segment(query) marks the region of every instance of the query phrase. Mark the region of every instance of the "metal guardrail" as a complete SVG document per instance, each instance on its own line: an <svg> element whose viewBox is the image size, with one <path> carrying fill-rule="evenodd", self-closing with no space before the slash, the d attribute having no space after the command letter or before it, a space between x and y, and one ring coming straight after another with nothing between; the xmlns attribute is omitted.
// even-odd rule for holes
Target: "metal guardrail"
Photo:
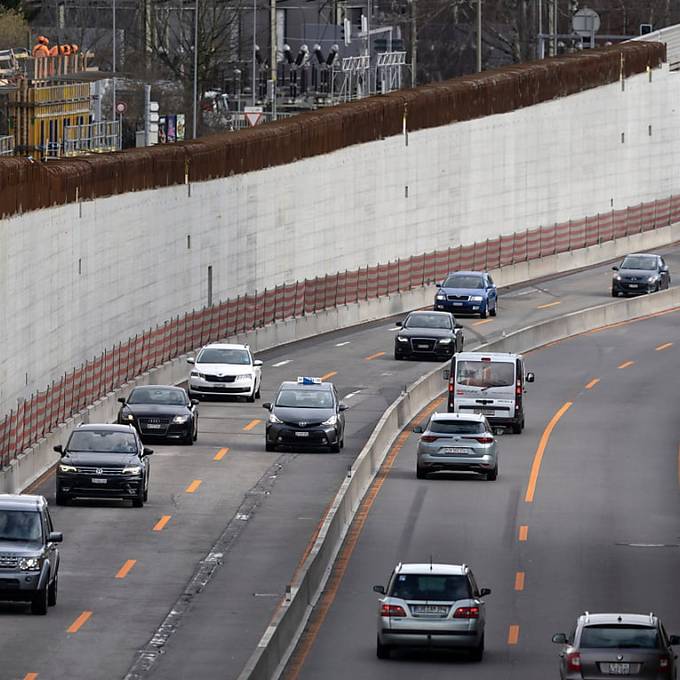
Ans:
<svg viewBox="0 0 680 680"><path fill-rule="evenodd" d="M14 138L11 136L0 136L0 156L12 156L14 153Z"/></svg>
<svg viewBox="0 0 680 680"><path fill-rule="evenodd" d="M89 153L100 153L121 150L119 121L105 121L81 125L64 127L63 156L74 156Z"/></svg>
<svg viewBox="0 0 680 680"><path fill-rule="evenodd" d="M680 24L676 24L632 39L634 41L641 41L660 42L666 44L667 52L667 61L671 70L680 70Z"/></svg>

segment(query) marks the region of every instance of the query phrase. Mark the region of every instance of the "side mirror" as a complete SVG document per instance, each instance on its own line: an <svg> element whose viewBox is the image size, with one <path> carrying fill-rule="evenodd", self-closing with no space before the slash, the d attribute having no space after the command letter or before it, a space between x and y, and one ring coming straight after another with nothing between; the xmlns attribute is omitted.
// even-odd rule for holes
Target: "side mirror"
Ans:
<svg viewBox="0 0 680 680"><path fill-rule="evenodd" d="M385 595L386 591L385 592L385 587L381 585L374 585L373 587L373 591L380 594Z"/></svg>
<svg viewBox="0 0 680 680"><path fill-rule="evenodd" d="M531 383L533 383L535 380L535 376L533 372L528 372L526 375L526 382Z"/></svg>
<svg viewBox="0 0 680 680"><path fill-rule="evenodd" d="M479 592L479 597L483 597L487 595L491 594L491 589L487 588L481 588Z"/></svg>
<svg viewBox="0 0 680 680"><path fill-rule="evenodd" d="M564 644L562 645L568 644L567 635L564 633L558 633L552 636L552 642L556 644Z"/></svg>
<svg viewBox="0 0 680 680"><path fill-rule="evenodd" d="M195 358L191 357L190 357L186 359L188 365L189 364L194 365L195 363Z"/></svg>
<svg viewBox="0 0 680 680"><path fill-rule="evenodd" d="M441 283L437 283L435 284L437 288L441 288L442 286L442 284Z"/></svg>
<svg viewBox="0 0 680 680"><path fill-rule="evenodd" d="M197 399L191 399L190 402L192 405L196 406L201 402Z"/></svg>
<svg viewBox="0 0 680 680"><path fill-rule="evenodd" d="M669 637L669 641L672 646L679 645L680 645L680 636L676 635L670 635Z"/></svg>
<svg viewBox="0 0 680 680"><path fill-rule="evenodd" d="M145 447L143 449L142 455L145 456L149 456L153 454L154 452L153 450Z"/></svg>
<svg viewBox="0 0 680 680"><path fill-rule="evenodd" d="M272 406L273 405L269 402L264 402L263 404L262 402L262 407L268 410L271 410Z"/></svg>
<svg viewBox="0 0 680 680"><path fill-rule="evenodd" d="M348 405L344 404L345 403L340 403L338 407L339 411L344 411L348 409Z"/></svg>
<svg viewBox="0 0 680 680"><path fill-rule="evenodd" d="M124 405L126 404L126 399L124 397L120 397L116 400L120 403Z"/></svg>
<svg viewBox="0 0 680 680"><path fill-rule="evenodd" d="M259 360L254 360L253 362L253 366L258 367L263 365L263 361Z"/></svg>
<svg viewBox="0 0 680 680"><path fill-rule="evenodd" d="M448 381L450 378L450 369L443 369L442 372L442 378L444 381Z"/></svg>
<svg viewBox="0 0 680 680"><path fill-rule="evenodd" d="M403 325L404 324L400 321L397 321L395 324L396 327L402 327Z"/></svg>
<svg viewBox="0 0 680 680"><path fill-rule="evenodd" d="M63 542L63 534L60 532L53 532L55 531L48 533L48 542L53 543Z"/></svg>
<svg viewBox="0 0 680 680"><path fill-rule="evenodd" d="M619 269L619 267L617 266L613 266L612 269L614 271L618 271Z"/></svg>
<svg viewBox="0 0 680 680"><path fill-rule="evenodd" d="M64 455L63 446L61 445L55 445L53 448L54 451L61 454L62 456Z"/></svg>
<svg viewBox="0 0 680 680"><path fill-rule="evenodd" d="M422 426L417 426L413 427L413 432L417 434L421 434L423 433L423 429Z"/></svg>
<svg viewBox="0 0 680 680"><path fill-rule="evenodd" d="M667 273L669 271L669 267L666 265L665 265L661 267L661 271Z"/></svg>

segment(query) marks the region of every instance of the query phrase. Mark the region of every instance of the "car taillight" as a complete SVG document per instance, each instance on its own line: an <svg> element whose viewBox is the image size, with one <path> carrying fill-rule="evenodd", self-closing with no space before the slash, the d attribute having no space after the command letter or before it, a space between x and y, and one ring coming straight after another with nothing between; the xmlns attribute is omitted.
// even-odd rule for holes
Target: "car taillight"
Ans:
<svg viewBox="0 0 680 680"><path fill-rule="evenodd" d="M430 443L435 441L440 438L439 437L431 435L425 435L421 436L421 441Z"/></svg>
<svg viewBox="0 0 680 680"><path fill-rule="evenodd" d="M580 652L571 652L566 655L567 666L567 670L570 671L580 672L581 668Z"/></svg>
<svg viewBox="0 0 680 680"><path fill-rule="evenodd" d="M520 395L522 394L522 390L521 381L518 380L516 383L516 395Z"/></svg>
<svg viewBox="0 0 680 680"><path fill-rule="evenodd" d="M659 669L662 671L666 671L670 669L670 660L668 657L662 656L659 660Z"/></svg>
<svg viewBox="0 0 680 680"><path fill-rule="evenodd" d="M461 438L470 440L471 439L483 444L489 444L493 442L494 441L493 437L487 436L467 436Z"/></svg>
<svg viewBox="0 0 680 680"><path fill-rule="evenodd" d="M381 606L380 615L383 617L405 617L406 614L402 606L396 605L383 603Z"/></svg>
<svg viewBox="0 0 680 680"><path fill-rule="evenodd" d="M475 619L479 618L479 607L474 606L472 607L460 607L455 610L453 618L464 619Z"/></svg>
<svg viewBox="0 0 680 680"><path fill-rule="evenodd" d="M450 379L448 386L448 391L451 393L455 392L454 391L454 383L453 379Z"/></svg>

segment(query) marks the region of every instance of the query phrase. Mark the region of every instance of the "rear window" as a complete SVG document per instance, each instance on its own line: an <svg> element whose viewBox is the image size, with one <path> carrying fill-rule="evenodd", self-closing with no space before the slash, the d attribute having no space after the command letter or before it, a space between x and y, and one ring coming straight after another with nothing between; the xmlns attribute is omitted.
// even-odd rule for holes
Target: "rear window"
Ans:
<svg viewBox="0 0 680 680"><path fill-rule="evenodd" d="M458 384L468 386L485 387L483 388L494 387L510 386L514 384L515 375L515 363L507 362L477 361L467 360L457 362L457 370L456 379Z"/></svg>
<svg viewBox="0 0 680 680"><path fill-rule="evenodd" d="M402 574L398 574L393 582L389 596L407 600L426 600L453 601L470 598L469 582L464 575Z"/></svg>
<svg viewBox="0 0 680 680"><path fill-rule="evenodd" d="M453 421L442 421L432 420L428 428L431 432L445 434L476 434L485 432L485 427L482 422L457 420Z"/></svg>
<svg viewBox="0 0 680 680"><path fill-rule="evenodd" d="M647 649L655 649L659 647L658 633L655 627L631 625L593 625L584 627L581 634L580 647L587 648Z"/></svg>

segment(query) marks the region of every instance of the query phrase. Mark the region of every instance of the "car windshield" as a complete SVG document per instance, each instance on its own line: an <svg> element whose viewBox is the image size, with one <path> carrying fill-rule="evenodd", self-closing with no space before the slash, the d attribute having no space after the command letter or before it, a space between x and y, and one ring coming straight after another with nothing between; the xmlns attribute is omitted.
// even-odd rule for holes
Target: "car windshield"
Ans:
<svg viewBox="0 0 680 680"><path fill-rule="evenodd" d="M68 452L69 451L103 453L137 453L137 445L135 437L132 433L116 431L102 431L88 430L82 431L75 430L72 435L67 448Z"/></svg>
<svg viewBox="0 0 680 680"><path fill-rule="evenodd" d="M39 513L34 511L0 510L0 540L11 541L20 541L37 542L41 541L42 535L42 527Z"/></svg>
<svg viewBox="0 0 680 680"><path fill-rule="evenodd" d="M206 348L201 351L196 360L197 363L250 365L251 361L249 351L244 349L210 348Z"/></svg>
<svg viewBox="0 0 680 680"><path fill-rule="evenodd" d="M330 391L326 390L302 389L284 389L279 394L276 402L276 406L296 408L316 408L329 409L333 407L333 399Z"/></svg>
<svg viewBox="0 0 680 680"><path fill-rule="evenodd" d="M404 325L405 328L419 328L442 329L450 329L452 326L452 321L450 316L446 314L412 314L407 319Z"/></svg>
<svg viewBox="0 0 680 680"><path fill-rule="evenodd" d="M126 402L130 404L152 404L175 405L182 405L186 403L185 397L183 392L177 389L144 387L134 389Z"/></svg>
<svg viewBox="0 0 680 680"><path fill-rule="evenodd" d="M457 365L457 382L459 385L480 387L484 388L493 387L509 386L513 385L515 373L514 368L514 363L508 362L474 361L460 361Z"/></svg>
<svg viewBox="0 0 680 680"><path fill-rule="evenodd" d="M482 277L475 275L461 275L459 274L448 277L441 287L446 288L475 289L483 289L484 287Z"/></svg>
<svg viewBox="0 0 680 680"><path fill-rule="evenodd" d="M606 648L629 649L656 649L659 645L658 635L656 627L631 625L591 625L584 628L581 633L580 648Z"/></svg>
<svg viewBox="0 0 680 680"><path fill-rule="evenodd" d="M648 256L628 256L623 259L620 269L655 270L656 270L656 258Z"/></svg>
<svg viewBox="0 0 680 680"><path fill-rule="evenodd" d="M485 432L485 427L483 423L478 421L446 420L438 420L432 419L427 430L434 433L449 434L477 434Z"/></svg>
<svg viewBox="0 0 680 680"><path fill-rule="evenodd" d="M470 593L468 579L462 575L409 574L399 574L393 581L389 596L409 600L420 600L453 601L470 598Z"/></svg>

